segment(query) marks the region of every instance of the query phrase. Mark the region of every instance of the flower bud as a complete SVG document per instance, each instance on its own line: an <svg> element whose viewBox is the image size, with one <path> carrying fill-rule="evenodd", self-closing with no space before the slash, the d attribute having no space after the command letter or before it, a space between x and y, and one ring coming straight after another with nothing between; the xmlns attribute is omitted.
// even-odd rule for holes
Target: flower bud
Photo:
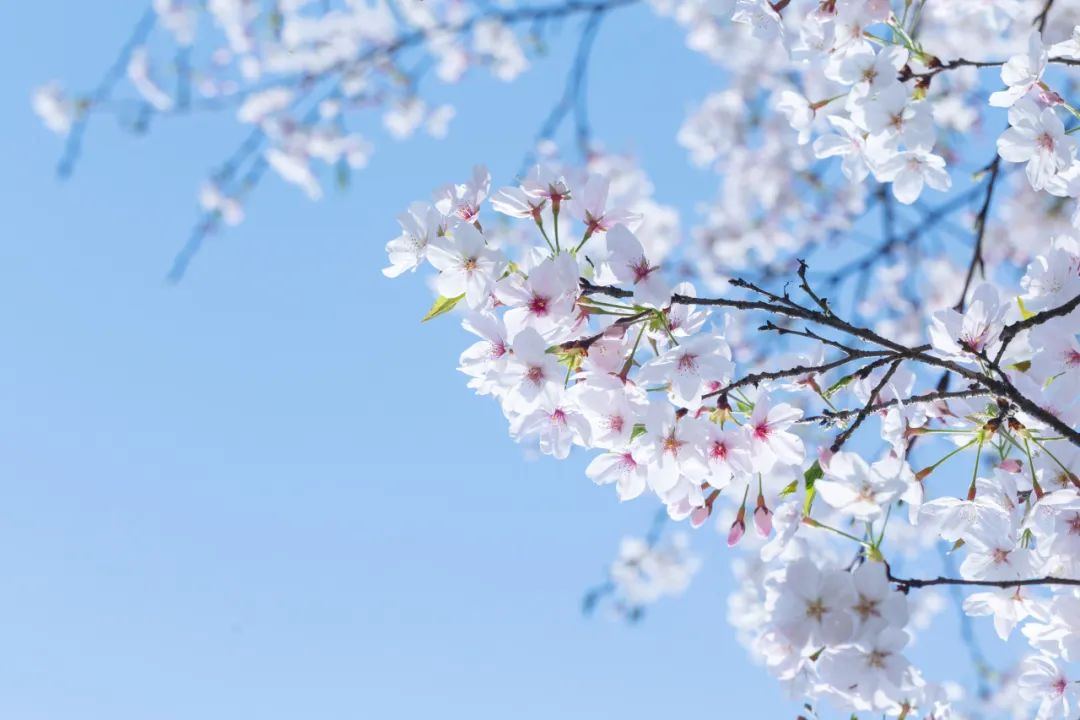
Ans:
<svg viewBox="0 0 1080 720"><path fill-rule="evenodd" d="M742 511L740 512L737 518L730 528L727 539L727 543L729 547L736 545L741 539L745 533L746 529Z"/></svg>
<svg viewBox="0 0 1080 720"><path fill-rule="evenodd" d="M754 512L754 525L759 535L763 537L767 537L771 534L773 525L772 520L773 513L766 507L762 498Z"/></svg>

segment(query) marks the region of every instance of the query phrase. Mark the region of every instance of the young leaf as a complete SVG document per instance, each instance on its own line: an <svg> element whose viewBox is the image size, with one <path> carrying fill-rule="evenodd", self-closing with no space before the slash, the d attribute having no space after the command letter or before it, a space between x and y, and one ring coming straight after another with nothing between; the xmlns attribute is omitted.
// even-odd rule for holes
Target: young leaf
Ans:
<svg viewBox="0 0 1080 720"><path fill-rule="evenodd" d="M815 487L816 480L824 476L819 461L815 461L804 473L804 478L807 494L804 503L803 512L804 516L809 516L813 500L816 494Z"/></svg>
<svg viewBox="0 0 1080 720"><path fill-rule="evenodd" d="M426 322L434 318L444 314L451 310L464 298L464 294L452 298L448 298L441 296L437 297L434 303L425 316L423 317L421 322Z"/></svg>

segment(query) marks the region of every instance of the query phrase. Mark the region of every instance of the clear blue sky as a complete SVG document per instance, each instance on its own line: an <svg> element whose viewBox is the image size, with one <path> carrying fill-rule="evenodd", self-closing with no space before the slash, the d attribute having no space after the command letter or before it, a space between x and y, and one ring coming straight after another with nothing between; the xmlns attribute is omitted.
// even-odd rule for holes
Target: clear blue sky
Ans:
<svg viewBox="0 0 1080 720"><path fill-rule="evenodd" d="M507 181L561 87L569 53L545 61L514 86L479 80L445 94L460 101L450 140L384 144L349 192L313 203L272 177L256 192L246 224L209 243L179 287L163 279L196 214L195 191L205 175L243 136L232 120L209 117L162 121L147 139L126 135L105 118L92 124L75 178L62 184L53 174L61 143L41 128L28 107L32 86L53 78L87 89L107 66L145 5L135 0L102 3L43 0L11 4L0 59L5 171L0 178L4 225L0 247L0 483L0 717L39 720L379 718L521 718L792 717L794 712L762 669L750 665L723 618L730 574L716 534L700 533L694 542L710 561L687 597L663 603L635 628L579 615L582 590L601 578L623 532L644 532L654 507L648 501L619 507L612 492L595 489L583 475L583 460L526 462L493 403L473 398L453 366L467 339L452 318L420 327L430 297L419 276L392 283L379 274L396 213L440 183L464 178L477 160L489 162L498 183ZM673 135L690 104L721 83L717 71L685 50L675 27L635 8L602 27L592 77L594 126L613 149L637 151L661 187L660 199L685 207L712 194L715 180L688 168Z"/></svg>

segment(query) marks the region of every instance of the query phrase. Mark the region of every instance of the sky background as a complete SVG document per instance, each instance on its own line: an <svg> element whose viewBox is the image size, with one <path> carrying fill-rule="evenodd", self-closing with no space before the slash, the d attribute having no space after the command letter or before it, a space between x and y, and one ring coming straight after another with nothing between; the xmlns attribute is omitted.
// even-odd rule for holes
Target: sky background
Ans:
<svg viewBox="0 0 1080 720"><path fill-rule="evenodd" d="M177 287L163 280L196 215L195 194L202 180L245 135L231 118L205 116L159 122L147 138L132 137L105 117L93 121L75 177L62 183L53 172L62 146L31 114L31 88L55 77L80 90L96 84L145 6L142 0L101 3L44 0L7 7L8 38L0 47L5 171L0 179L3 231L0 246L0 483L0 717L28 720L145 720L251 718L518 718L793 717L795 712L763 670L750 664L724 619L731 571L713 531L697 532L693 544L709 560L686 597L661 603L636 627L580 614L583 590L601 580L623 534L645 532L655 507L649 500L620 507L611 488L595 489L583 474L584 459L529 461L510 439L496 404L472 396L454 365L468 339L452 317L420 326L431 297L419 274L393 283L379 273L398 212L442 183L464 180L475 162L489 163L497 186L509 180L558 94L571 56L566 42L512 86L481 78L434 95L453 99L459 110L448 141L384 142L346 194L331 191L317 204L270 175L253 196L244 225L210 241ZM723 82L706 60L685 50L679 30L638 7L612 16L599 32L590 82L593 127L611 149L636 153L659 186L658 199L686 209L712 194L716 179L689 167L673 136L690 105Z"/></svg>

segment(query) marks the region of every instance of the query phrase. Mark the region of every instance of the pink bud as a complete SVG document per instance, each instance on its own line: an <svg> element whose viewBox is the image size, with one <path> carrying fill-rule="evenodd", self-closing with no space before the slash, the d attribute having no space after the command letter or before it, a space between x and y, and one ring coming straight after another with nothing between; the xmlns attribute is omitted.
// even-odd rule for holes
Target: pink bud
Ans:
<svg viewBox="0 0 1080 720"><path fill-rule="evenodd" d="M1023 467L1022 462L1017 459L1007 459L1000 463L998 467L1006 472L1015 473L1021 472Z"/></svg>
<svg viewBox="0 0 1080 720"><path fill-rule="evenodd" d="M745 533L745 523L742 517L742 513L740 513L738 517L731 527L728 534L727 543L729 547L736 545L741 539Z"/></svg>
<svg viewBox="0 0 1080 720"><path fill-rule="evenodd" d="M708 519L711 513L711 508L707 506L695 508L690 515L690 523L692 528L700 528Z"/></svg>
<svg viewBox="0 0 1080 720"><path fill-rule="evenodd" d="M763 537L767 537L771 534L773 525L772 520L773 513L762 503L755 509L754 516L754 523L758 533Z"/></svg>

